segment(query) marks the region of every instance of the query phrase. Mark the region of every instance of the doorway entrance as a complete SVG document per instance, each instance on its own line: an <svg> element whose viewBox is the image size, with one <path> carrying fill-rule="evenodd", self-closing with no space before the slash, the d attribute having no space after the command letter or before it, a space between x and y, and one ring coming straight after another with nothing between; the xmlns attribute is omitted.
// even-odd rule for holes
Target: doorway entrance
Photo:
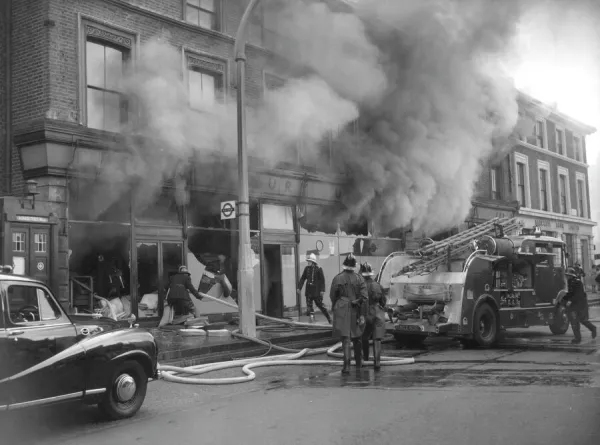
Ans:
<svg viewBox="0 0 600 445"><path fill-rule="evenodd" d="M138 284L138 318L155 318L162 317L163 307L171 275L177 272L179 266L183 264L183 242L175 241L137 240L136 245L137 250Z"/></svg>
<svg viewBox="0 0 600 445"><path fill-rule="evenodd" d="M269 316L281 318L288 312L297 310L298 306L298 301L296 291L296 246L287 244L263 244L263 251L264 264L263 269L263 312Z"/></svg>

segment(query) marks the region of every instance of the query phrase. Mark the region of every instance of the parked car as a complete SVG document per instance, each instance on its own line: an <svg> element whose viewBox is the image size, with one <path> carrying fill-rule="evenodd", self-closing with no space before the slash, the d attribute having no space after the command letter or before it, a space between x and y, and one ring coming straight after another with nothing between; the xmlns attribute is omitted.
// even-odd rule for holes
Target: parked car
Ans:
<svg viewBox="0 0 600 445"><path fill-rule="evenodd" d="M131 317L128 328L121 327L112 319L87 316L68 316L45 284L30 278L11 274L12 268L4 266L0 272L0 411L13 410L62 402L78 400L88 404L96 404L109 418L118 419L130 417L137 413L144 401L149 379L157 377L157 345L151 333L134 325L135 317Z"/></svg>

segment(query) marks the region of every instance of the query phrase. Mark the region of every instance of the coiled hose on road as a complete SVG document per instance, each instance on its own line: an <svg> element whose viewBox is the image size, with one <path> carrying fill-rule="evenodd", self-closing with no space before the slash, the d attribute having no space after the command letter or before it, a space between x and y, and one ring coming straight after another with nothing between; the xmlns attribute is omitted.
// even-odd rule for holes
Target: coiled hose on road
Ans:
<svg viewBox="0 0 600 445"><path fill-rule="evenodd" d="M287 366L326 365L340 366L344 363L340 360L305 360L301 358L327 353L329 357L342 358L343 354L334 352L341 347L341 343L325 348L311 349L307 348L300 350L279 346L263 340L246 336L237 330L232 332L232 336L248 340L269 347L269 351L274 350L284 352L285 354L267 357L259 357L185 367L179 367L159 364L158 368L162 379L171 382L189 384L216 385L244 383L254 380L257 375L251 370L255 368L274 366ZM319 325L280 319L256 313L257 317L282 325L305 328L305 329L332 330L330 325ZM197 376L215 371L241 367L245 376L220 378L202 378ZM396 358L381 356L381 366L390 366L410 364L415 362L414 358ZM202 293L202 297L212 300L233 308L238 308L238 306ZM364 364L372 364L372 361L365 361Z"/></svg>

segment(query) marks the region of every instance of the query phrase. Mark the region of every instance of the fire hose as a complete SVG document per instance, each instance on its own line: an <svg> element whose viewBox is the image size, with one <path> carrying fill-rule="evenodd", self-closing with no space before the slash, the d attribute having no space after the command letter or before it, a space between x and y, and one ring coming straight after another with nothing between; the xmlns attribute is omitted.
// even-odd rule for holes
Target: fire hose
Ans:
<svg viewBox="0 0 600 445"><path fill-rule="evenodd" d="M158 368L162 379L175 383L213 385L234 384L248 382L254 380L256 376L252 369L263 367L298 365L296 366L317 365L340 366L344 363L340 360L304 360L303 357L325 354L331 357L342 358L343 354L334 352L341 347L341 341L331 347L312 349L306 348L301 350L282 347L260 339L246 336L236 330L231 333L232 336L267 346L272 349L286 353L268 357L258 357L184 367L159 364ZM314 329L332 329L331 325L318 325L275 318L260 314L255 312L256 317L287 326ZM240 367L246 376L218 378L202 378L197 376L211 372ZM399 358L381 356L381 366L390 366L410 364L415 362L414 358ZM205 294L199 293L202 297L225 305L237 309L237 305L222 300ZM372 361L365 361L364 364L372 364Z"/></svg>

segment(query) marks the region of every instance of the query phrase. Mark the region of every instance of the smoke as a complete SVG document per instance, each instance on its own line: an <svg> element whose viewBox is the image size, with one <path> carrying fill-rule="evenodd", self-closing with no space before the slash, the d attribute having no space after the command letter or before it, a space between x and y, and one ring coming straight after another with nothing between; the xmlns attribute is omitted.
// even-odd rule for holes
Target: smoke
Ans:
<svg viewBox="0 0 600 445"><path fill-rule="evenodd" d="M275 50L287 63L290 80L281 88L270 92L248 109L249 151L272 166L289 155L288 148L303 141L303 157L318 161L322 138L345 127L359 116L360 137L341 133L336 164L352 174L343 196L348 218L369 217L383 230L409 225L431 233L461 223L470 210L474 184L491 154L508 146L508 137L517 122L516 92L505 68L524 2L515 0L359 0L352 9L337 1L311 1L263 0L263 7L271 29L278 37ZM204 103L190 109L186 77L181 75L181 51L156 38L143 45L137 67L125 77L122 88L141 111L140 119L122 131L137 160L129 164L118 162L104 169L115 184L126 178L137 178L150 201L162 185L163 178L175 176L182 164L194 158L201 163L217 153L232 157L236 154L235 98ZM178 197L182 204L188 199L186 185L180 178ZM230 178L214 177L219 181L233 180L234 169ZM212 175L208 165L203 174Z"/></svg>

